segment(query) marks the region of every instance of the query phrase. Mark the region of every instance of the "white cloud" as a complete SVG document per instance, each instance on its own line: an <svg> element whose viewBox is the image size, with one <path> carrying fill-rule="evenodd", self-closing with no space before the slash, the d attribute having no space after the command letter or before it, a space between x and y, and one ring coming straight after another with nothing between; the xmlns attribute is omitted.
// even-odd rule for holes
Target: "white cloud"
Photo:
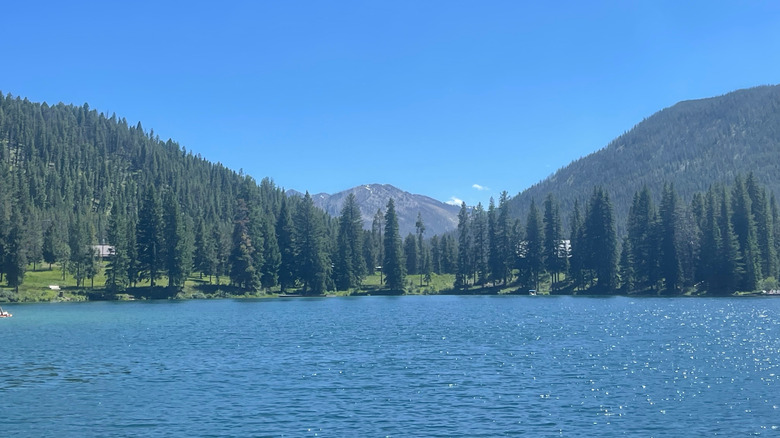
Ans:
<svg viewBox="0 0 780 438"><path fill-rule="evenodd" d="M473 188L479 191L485 191L490 190L489 188L478 184L473 184L472 187Z"/></svg>
<svg viewBox="0 0 780 438"><path fill-rule="evenodd" d="M452 196L449 200L445 202L446 204L460 206L463 202L462 200L454 196Z"/></svg>

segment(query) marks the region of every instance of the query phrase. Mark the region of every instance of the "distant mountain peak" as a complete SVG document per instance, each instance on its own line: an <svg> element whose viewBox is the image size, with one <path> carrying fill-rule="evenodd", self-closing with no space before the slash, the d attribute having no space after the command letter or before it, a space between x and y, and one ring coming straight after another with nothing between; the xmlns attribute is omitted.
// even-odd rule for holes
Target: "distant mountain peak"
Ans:
<svg viewBox="0 0 780 438"><path fill-rule="evenodd" d="M361 185L333 194L319 193L312 196L313 203L334 217L339 215L346 197L351 193L356 197L363 221L364 229L370 229L377 210L385 211L389 199L393 198L399 221L399 230L402 236L415 232L418 212L421 215L426 229L425 236L430 237L436 234L441 234L457 229L457 221L458 207L446 204L424 195L413 194L388 184L374 184ZM287 190L287 196L303 196L300 192L293 190Z"/></svg>

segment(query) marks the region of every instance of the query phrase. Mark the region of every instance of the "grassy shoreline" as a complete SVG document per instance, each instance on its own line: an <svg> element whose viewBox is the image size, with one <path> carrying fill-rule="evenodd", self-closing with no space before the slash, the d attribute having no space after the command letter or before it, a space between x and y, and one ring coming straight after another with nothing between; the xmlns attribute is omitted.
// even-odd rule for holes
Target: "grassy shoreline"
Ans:
<svg viewBox="0 0 780 438"><path fill-rule="evenodd" d="M295 289L282 292L278 286L269 290L253 291L248 292L229 285L226 278L221 278L219 284L214 277L209 281L208 277L190 276L183 287L175 289L166 288L167 279L162 278L154 288L146 281L119 293L112 293L105 289L105 277L103 269L92 281L88 279L86 285L77 286L75 280L66 274L63 281L62 271L56 265L50 268L46 266L37 266L35 270L31 269L26 274L24 284L19 287L18 293L7 287L0 287L0 303L66 302L120 300L177 299L250 299L275 298L284 294L300 296L308 296L300 290ZM333 291L321 296L366 296L389 295L528 295L528 289L515 285L502 285L474 286L463 289L453 288L454 274L432 275L429 282L420 282L420 276L407 276L407 284L403 291L391 291L382 286L379 275L372 275L365 278L361 287L346 291ZM590 290L575 290L568 288L551 290L549 282L541 285L538 295L621 296L639 297L668 296L654 291L643 291L631 293L600 293ZM700 290L692 290L678 296L708 296L771 296L760 291L750 292L738 292L726 295L709 294Z"/></svg>

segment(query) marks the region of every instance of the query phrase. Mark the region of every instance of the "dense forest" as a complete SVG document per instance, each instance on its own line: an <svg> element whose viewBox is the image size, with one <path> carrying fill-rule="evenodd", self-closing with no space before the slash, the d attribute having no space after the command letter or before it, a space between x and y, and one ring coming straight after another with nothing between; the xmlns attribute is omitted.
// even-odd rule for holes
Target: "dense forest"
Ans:
<svg viewBox="0 0 780 438"><path fill-rule="evenodd" d="M13 300L28 271L42 264L55 265L76 281L77 288L94 290L94 278L106 279L98 287L108 298L127 291L154 296L173 296L193 278L235 294L290 293L319 295L334 290L361 293L367 277L379 275L379 288L387 293L402 293L412 283L429 284L434 276L452 277L450 291L460 293L548 290L554 293L727 293L777 287L780 222L775 196L751 174L735 177L732 186L714 184L683 202L673 184L665 184L658 195L647 186L635 192L625 212L623 239L617 231L619 220L607 187L600 186L565 209L551 192L540 207L533 198L523 218L514 216L510 197L504 191L497 204L460 209L457 232L428 237L422 215L418 215L414 232L402 237L393 199L375 213L370 229L365 229L355 194L348 195L337 218L315 207L311 195L289 197L268 178L259 181L205 160L169 140L164 142L141 127L83 106L37 104L17 97L0 95L0 280L7 285L0 299ZM101 256L99 244L111 250Z"/></svg>
<svg viewBox="0 0 780 438"><path fill-rule="evenodd" d="M738 175L753 173L755 179L776 195L780 194L780 159L780 86L763 86L731 92L722 96L681 102L655 113L598 151L574 161L540 182L513 197L511 203L512 213L524 217L527 213L532 199L543 199L549 192L554 195L565 211L571 211L575 201L587 198L592 187L601 186L609 189L617 216L619 236L624 236L627 214L635 192L647 186L655 197L661 195L664 183L673 183L682 200L689 203L695 193L705 192L712 184L728 184ZM653 200L659 203L660 197Z"/></svg>

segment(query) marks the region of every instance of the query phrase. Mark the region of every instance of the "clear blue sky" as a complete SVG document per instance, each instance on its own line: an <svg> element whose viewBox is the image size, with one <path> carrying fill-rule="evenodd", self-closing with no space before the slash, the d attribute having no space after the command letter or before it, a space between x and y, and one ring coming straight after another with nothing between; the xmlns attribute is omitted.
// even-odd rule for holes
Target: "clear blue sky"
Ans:
<svg viewBox="0 0 780 438"><path fill-rule="evenodd" d="M207 158L260 179L267 176L284 188L332 193L365 183L387 183L444 201L456 198L473 205L505 190L514 195L573 160L597 150L649 115L678 101L719 95L739 88L780 83L780 2L596 1L553 2L493 1L309 1L245 2L6 2L0 27L0 91L38 101L89 104L93 109L126 118Z"/></svg>

